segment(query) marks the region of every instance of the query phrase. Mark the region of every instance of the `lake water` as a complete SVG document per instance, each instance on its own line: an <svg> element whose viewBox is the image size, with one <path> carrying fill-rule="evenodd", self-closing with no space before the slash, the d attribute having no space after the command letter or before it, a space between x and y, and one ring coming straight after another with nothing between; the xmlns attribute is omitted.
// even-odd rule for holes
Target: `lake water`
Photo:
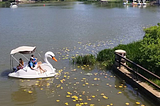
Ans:
<svg viewBox="0 0 160 106"><path fill-rule="evenodd" d="M142 39L144 35L143 28L155 25L160 21L160 7L134 7L118 5L116 8L105 4L85 4L81 2L61 2L42 5L44 4L22 4L16 9L4 8L0 8L0 59L0 74L1 72L0 81L0 102L1 106L13 106L17 105L22 106L63 106L67 105L74 106L79 105L94 106L124 106L128 103L132 106L137 106L136 102L140 103L141 106L155 106L152 102L148 100L144 97L128 84L124 83L124 81L119 78L110 70L105 70L105 68L88 66L79 66L71 64L70 59L73 56L81 55L90 53L95 54L99 51L106 48L112 48L119 44L125 44ZM7 74L10 72L10 51L15 48L23 45L37 46L37 51L39 51L42 56L47 51L53 51L56 55L58 62L56 62L49 60L61 75L55 78L37 79L32 80L8 78Z"/></svg>

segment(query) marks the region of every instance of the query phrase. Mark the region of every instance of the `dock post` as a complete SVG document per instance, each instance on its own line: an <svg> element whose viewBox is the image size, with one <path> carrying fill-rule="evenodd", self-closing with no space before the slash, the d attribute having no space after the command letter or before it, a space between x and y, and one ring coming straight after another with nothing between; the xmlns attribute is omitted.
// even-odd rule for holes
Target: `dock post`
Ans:
<svg viewBox="0 0 160 106"><path fill-rule="evenodd" d="M115 61L116 59L115 63L116 67L120 67L119 68L121 67L120 63L122 62L122 64L126 65L126 60L116 55L115 56ZM122 50L115 50L115 53L117 53L126 58L126 51ZM118 64L117 62L118 59Z"/></svg>

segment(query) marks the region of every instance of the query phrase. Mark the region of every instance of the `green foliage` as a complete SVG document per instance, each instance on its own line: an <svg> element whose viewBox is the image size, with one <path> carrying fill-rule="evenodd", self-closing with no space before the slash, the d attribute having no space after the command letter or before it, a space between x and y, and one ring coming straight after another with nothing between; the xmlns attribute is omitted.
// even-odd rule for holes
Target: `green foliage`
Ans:
<svg viewBox="0 0 160 106"><path fill-rule="evenodd" d="M116 47L112 49L105 49L99 52L98 51L97 58L93 55L89 54L91 55L78 56L73 59L72 58L73 63L84 65L82 64L93 64L91 65L95 64L96 61L98 61L102 64L100 65L106 66L106 68L111 68L114 62L115 56L114 51L120 49L122 49L126 51L127 53L127 58L128 58L135 62L139 63L139 58L141 55L139 51L140 51L139 49L141 41L137 41L139 42L135 42L125 45L123 45L121 44Z"/></svg>
<svg viewBox="0 0 160 106"><path fill-rule="evenodd" d="M140 51L140 47L141 41L136 41L138 42L133 42L126 45L122 44L121 44L114 48L114 51L120 49L125 50L127 54L127 58L128 58L133 61L139 64L139 61L140 57L142 54Z"/></svg>
<svg viewBox="0 0 160 106"><path fill-rule="evenodd" d="M158 22L158 26L154 26L144 29L145 33L145 35L141 43L141 45L140 52L144 54L142 55L141 56L140 63L149 70L150 70L155 73L159 75L160 75L159 71L160 67L160 25Z"/></svg>
<svg viewBox="0 0 160 106"><path fill-rule="evenodd" d="M84 65L84 64L91 65L95 64L96 60L95 56L91 54L87 54L89 55L79 56L78 56L73 59L72 60L73 63Z"/></svg>
<svg viewBox="0 0 160 106"><path fill-rule="evenodd" d="M105 49L101 51L97 54L97 61L102 62L100 63L104 66L106 66L106 68L111 68L113 64L115 56L114 54L114 50L112 49Z"/></svg>
<svg viewBox="0 0 160 106"><path fill-rule="evenodd" d="M153 79L152 82L156 83L159 87L160 85L160 80L156 79Z"/></svg>
<svg viewBox="0 0 160 106"><path fill-rule="evenodd" d="M114 50L112 49L105 49L101 51L97 54L97 60L100 61L105 61L112 60L114 57Z"/></svg>

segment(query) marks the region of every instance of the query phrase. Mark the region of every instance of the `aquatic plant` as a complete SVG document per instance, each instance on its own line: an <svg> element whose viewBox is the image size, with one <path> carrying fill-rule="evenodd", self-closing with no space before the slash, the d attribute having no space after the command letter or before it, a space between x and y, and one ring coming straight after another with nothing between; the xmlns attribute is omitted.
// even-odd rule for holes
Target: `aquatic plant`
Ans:
<svg viewBox="0 0 160 106"><path fill-rule="evenodd" d="M96 61L96 57L95 56L91 54L88 54L83 56L81 55L80 55L72 59L72 62L78 64L85 65L83 64L94 65Z"/></svg>

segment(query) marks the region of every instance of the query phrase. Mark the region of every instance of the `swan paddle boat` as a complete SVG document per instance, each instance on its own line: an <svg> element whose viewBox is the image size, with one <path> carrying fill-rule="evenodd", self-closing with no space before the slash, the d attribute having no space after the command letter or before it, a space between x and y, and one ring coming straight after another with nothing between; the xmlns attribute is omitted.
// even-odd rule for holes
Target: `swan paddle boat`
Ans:
<svg viewBox="0 0 160 106"><path fill-rule="evenodd" d="M15 60L19 65L19 61L16 58L15 54L21 54L23 56L23 60L26 59L27 61L28 62L24 62L23 68L20 69L12 72L8 74L10 75L7 76L17 78L41 78L52 77L56 75L57 73L55 71L56 69L49 63L48 58L50 58L56 61L57 61L53 52L49 51L45 53L44 58L44 63L40 64L40 67L44 70L46 71L42 73L40 69L40 68L35 69L31 69L28 64L29 59L25 56L25 54L29 54L30 55L34 53L32 52L35 52L36 47L34 46L35 47L29 46L21 46L15 49L11 50L10 55L10 68L14 69L13 66L13 62L14 64L13 60Z"/></svg>
<svg viewBox="0 0 160 106"><path fill-rule="evenodd" d="M10 8L18 8L18 7L16 2L12 2L11 4L10 2Z"/></svg>

